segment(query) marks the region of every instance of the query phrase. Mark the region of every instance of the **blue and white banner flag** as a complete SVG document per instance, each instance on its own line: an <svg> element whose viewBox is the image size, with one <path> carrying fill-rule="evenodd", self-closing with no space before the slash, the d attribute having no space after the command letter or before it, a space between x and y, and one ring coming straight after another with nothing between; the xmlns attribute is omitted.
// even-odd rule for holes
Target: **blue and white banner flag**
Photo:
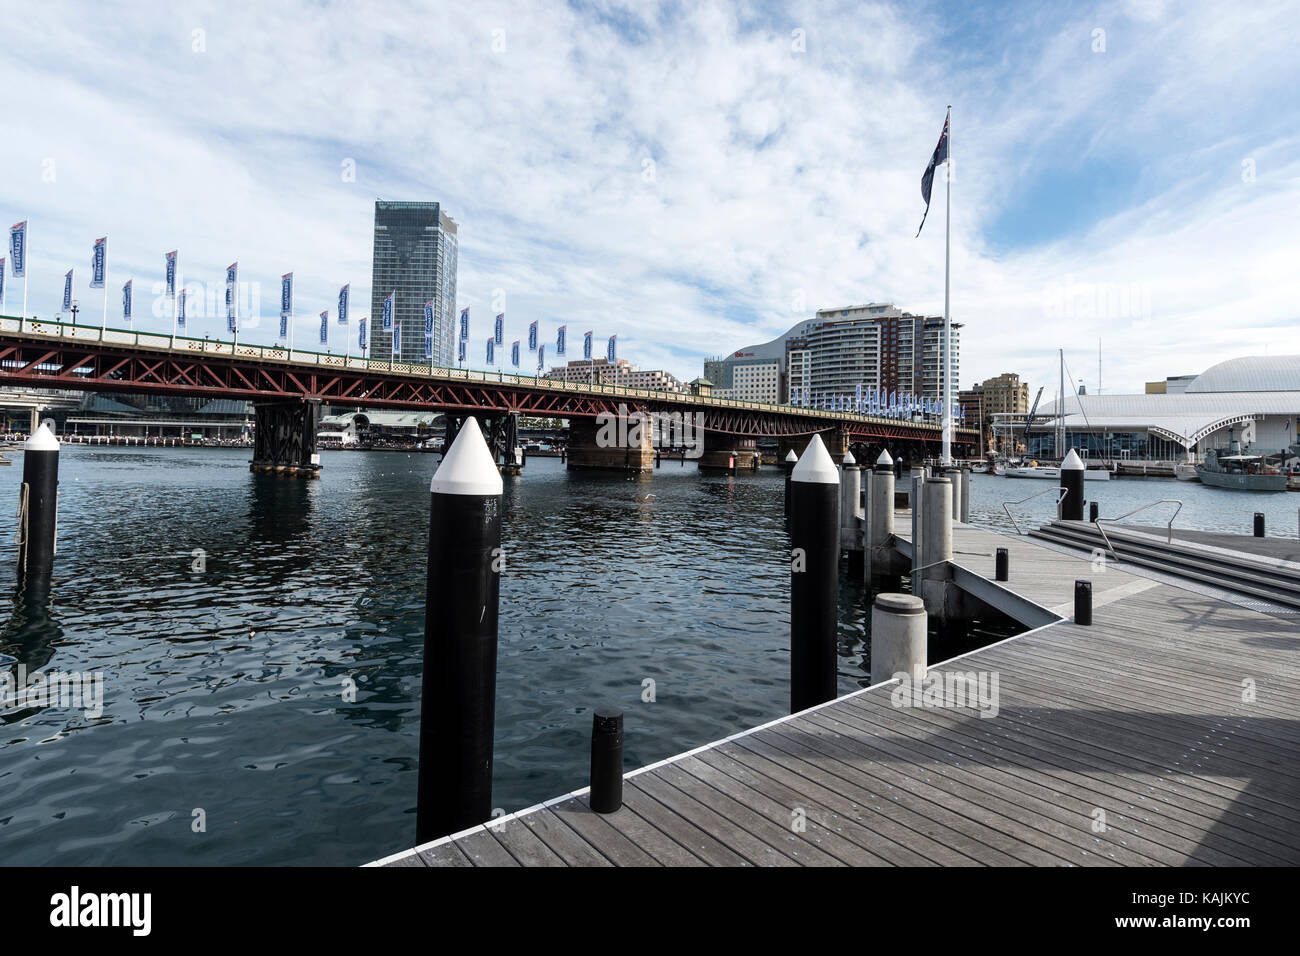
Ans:
<svg viewBox="0 0 1300 956"><path fill-rule="evenodd" d="M281 339L286 339L288 335L289 314L285 312L281 312L280 316L279 331L278 337Z"/></svg>
<svg viewBox="0 0 1300 956"><path fill-rule="evenodd" d="M609 338L607 348L607 360L610 364L614 364L616 361L616 341L617 335L611 335Z"/></svg>
<svg viewBox="0 0 1300 956"><path fill-rule="evenodd" d="M26 250L27 220L11 225L10 234L10 241L9 245L12 274L15 278L25 277Z"/></svg>
<svg viewBox="0 0 1300 956"><path fill-rule="evenodd" d="M6 276L6 260L4 257L0 257L0 301L3 301L4 297L4 293Z"/></svg>
<svg viewBox="0 0 1300 956"><path fill-rule="evenodd" d="M350 282L341 287L338 298L338 314L337 321L340 326L347 326L348 320L350 293Z"/></svg>
<svg viewBox="0 0 1300 956"><path fill-rule="evenodd" d="M394 323L392 331L392 361L400 361L401 341L401 330L400 323Z"/></svg>
<svg viewBox="0 0 1300 956"><path fill-rule="evenodd" d="M433 336L429 334L424 335L425 349L425 358L431 361L433 356Z"/></svg>
<svg viewBox="0 0 1300 956"><path fill-rule="evenodd" d="M364 352L367 346L367 318L363 316L358 323L358 347Z"/></svg>
<svg viewBox="0 0 1300 956"><path fill-rule="evenodd" d="M62 305L62 311L67 312L71 310L73 278L73 270L69 269L65 277L65 280Z"/></svg>
<svg viewBox="0 0 1300 956"><path fill-rule="evenodd" d="M466 307L461 310L460 319L460 332L459 337L462 342L468 340L469 336L469 307Z"/></svg>
<svg viewBox="0 0 1300 956"><path fill-rule="evenodd" d="M539 373L544 370L544 345L539 345L538 350L538 363L537 367Z"/></svg>
<svg viewBox="0 0 1300 956"><path fill-rule="evenodd" d="M528 339L528 351L536 351L538 348L538 324L536 320L529 324Z"/></svg>
<svg viewBox="0 0 1300 956"><path fill-rule="evenodd" d="M495 345L499 346L504 344L504 313L500 313L495 316L494 333L494 339Z"/></svg>
<svg viewBox="0 0 1300 956"><path fill-rule="evenodd" d="M123 319L129 322L132 318L132 286L133 280L128 280L123 287L122 292Z"/></svg>
<svg viewBox="0 0 1300 956"><path fill-rule="evenodd" d="M863 389L860 383L856 385L855 410L861 412L863 397Z"/></svg>
<svg viewBox="0 0 1300 956"><path fill-rule="evenodd" d="M511 358L512 364L516 369L519 368L520 360L520 343L518 339L512 342L511 351Z"/></svg>
<svg viewBox="0 0 1300 956"><path fill-rule="evenodd" d="M489 365L495 365L495 338L488 338L486 341L486 363Z"/></svg>
<svg viewBox="0 0 1300 956"><path fill-rule="evenodd" d="M165 293L168 298L174 298L176 293L177 251L172 251L166 254L165 263Z"/></svg>
<svg viewBox="0 0 1300 956"><path fill-rule="evenodd" d="M429 300L425 303L424 314L424 333L427 338L431 338L433 334L434 320L434 300Z"/></svg>
<svg viewBox="0 0 1300 956"><path fill-rule="evenodd" d="M237 294L237 270L238 266L237 261L228 266L226 276L226 282L225 301L228 329L232 333L237 330L236 316Z"/></svg>
<svg viewBox="0 0 1300 956"><path fill-rule="evenodd" d="M284 326L284 320L293 313L293 272L282 275L281 307L280 312L282 323L282 329ZM281 336L283 337L285 333L282 331Z"/></svg>
<svg viewBox="0 0 1300 956"><path fill-rule="evenodd" d="M385 298L382 309L382 321L381 325L382 331L394 331L394 325L395 289Z"/></svg>
<svg viewBox="0 0 1300 956"><path fill-rule="evenodd" d="M107 236L95 240L92 252L92 275L89 288L105 288Z"/></svg>
<svg viewBox="0 0 1300 956"><path fill-rule="evenodd" d="M458 343L458 361L460 364L464 364L466 360L466 339L460 339Z"/></svg>
<svg viewBox="0 0 1300 956"><path fill-rule="evenodd" d="M186 306L187 290L182 287L179 291L177 301L177 326L182 329L186 327Z"/></svg>
<svg viewBox="0 0 1300 956"><path fill-rule="evenodd" d="M320 343L324 345L328 344L328 311L326 310L320 313L321 324L320 329Z"/></svg>
<svg viewBox="0 0 1300 956"><path fill-rule="evenodd" d="M556 355L563 356L566 350L566 326L562 326L558 327L557 336Z"/></svg>
<svg viewBox="0 0 1300 956"><path fill-rule="evenodd" d="M588 331L584 333L583 356L585 360L592 360L592 351L593 331Z"/></svg>

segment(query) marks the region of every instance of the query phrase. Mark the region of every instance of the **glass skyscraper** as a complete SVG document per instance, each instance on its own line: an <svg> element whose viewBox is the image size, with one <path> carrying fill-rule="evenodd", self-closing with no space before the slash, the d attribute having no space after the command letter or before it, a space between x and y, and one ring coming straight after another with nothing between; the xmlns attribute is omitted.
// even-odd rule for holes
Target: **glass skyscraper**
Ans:
<svg viewBox="0 0 1300 956"><path fill-rule="evenodd" d="M374 219L372 299L368 330L370 358L426 365L424 304L432 299L434 306L432 361L436 366L456 365L456 284L458 251L456 223L442 211L438 202L396 202L376 201ZM382 322L384 299L395 292L394 322L401 324L400 355L392 355L392 333L383 329Z"/></svg>

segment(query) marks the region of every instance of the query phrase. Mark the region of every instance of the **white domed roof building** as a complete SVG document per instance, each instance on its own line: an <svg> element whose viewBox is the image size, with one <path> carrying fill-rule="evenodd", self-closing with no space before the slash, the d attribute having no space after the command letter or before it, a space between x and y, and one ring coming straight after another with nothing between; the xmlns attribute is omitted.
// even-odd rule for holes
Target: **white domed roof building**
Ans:
<svg viewBox="0 0 1300 956"><path fill-rule="evenodd" d="M1068 395L1064 403L1066 446L1090 458L1176 461L1239 441L1243 451L1248 448L1257 454L1277 454L1298 442L1296 429L1300 416L1300 355L1239 357L1219 362L1193 378L1173 378L1142 395ZM1056 401L1041 404L1029 429L1029 455L1045 458L1059 457L1054 447L1058 413ZM1023 435L1023 416L1020 422L994 421L994 434L1008 434L1018 423L1017 434Z"/></svg>

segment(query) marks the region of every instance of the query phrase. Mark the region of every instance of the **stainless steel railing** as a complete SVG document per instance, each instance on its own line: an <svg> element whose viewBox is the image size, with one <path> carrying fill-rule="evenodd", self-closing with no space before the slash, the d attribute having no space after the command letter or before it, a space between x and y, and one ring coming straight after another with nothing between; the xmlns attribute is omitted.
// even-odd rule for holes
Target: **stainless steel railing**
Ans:
<svg viewBox="0 0 1300 956"><path fill-rule="evenodd" d="M1099 517L1093 522L1102 536L1107 550L1110 554L1112 559L1119 560L1107 534L1102 526L1102 522L1117 522L1136 514L1161 504L1176 504L1177 506L1167 522L1167 544L1172 542L1172 524L1183 506L1183 501L1176 499L1161 499L1139 507L1123 515L1112 518L1105 518Z"/></svg>
<svg viewBox="0 0 1300 956"><path fill-rule="evenodd" d="M1055 503L1058 507L1068 491L1064 487L1046 488L1045 489L1018 501L1008 501L1002 503L1004 511L1012 522L1017 534L1023 534L1014 516L1009 509L1008 505L1018 505L1053 492L1059 493Z"/></svg>

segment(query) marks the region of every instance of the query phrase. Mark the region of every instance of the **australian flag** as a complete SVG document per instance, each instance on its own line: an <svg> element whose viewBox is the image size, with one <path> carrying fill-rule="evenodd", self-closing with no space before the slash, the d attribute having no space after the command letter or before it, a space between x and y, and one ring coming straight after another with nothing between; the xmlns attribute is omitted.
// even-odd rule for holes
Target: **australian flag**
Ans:
<svg viewBox="0 0 1300 956"><path fill-rule="evenodd" d="M949 122L946 117L940 138L921 180L921 193L926 204L926 208L917 236L919 236L928 213L934 176L938 166L948 161L949 155Z"/></svg>

